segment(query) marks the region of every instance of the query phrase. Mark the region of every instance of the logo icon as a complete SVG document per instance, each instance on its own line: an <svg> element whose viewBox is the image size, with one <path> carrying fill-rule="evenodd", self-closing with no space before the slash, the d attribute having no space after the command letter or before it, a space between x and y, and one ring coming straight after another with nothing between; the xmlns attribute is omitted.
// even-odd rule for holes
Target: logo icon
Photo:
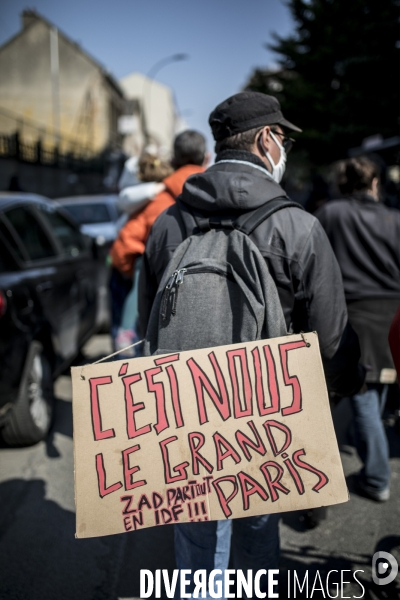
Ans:
<svg viewBox="0 0 400 600"><path fill-rule="evenodd" d="M393 555L384 551L380 551L373 554L372 565L372 578L375 584L380 585L386 585L394 581L398 573L398 563Z"/></svg>

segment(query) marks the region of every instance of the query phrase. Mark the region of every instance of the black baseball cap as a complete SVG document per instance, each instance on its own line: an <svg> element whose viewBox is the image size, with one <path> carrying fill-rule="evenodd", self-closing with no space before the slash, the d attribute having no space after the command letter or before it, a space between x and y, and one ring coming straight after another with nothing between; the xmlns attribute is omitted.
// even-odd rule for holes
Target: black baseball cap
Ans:
<svg viewBox="0 0 400 600"><path fill-rule="evenodd" d="M279 102L275 97L258 92L249 91L236 94L230 97L218 105L211 113L209 118L209 122L215 141L220 141L227 137L258 127L275 124L278 124L291 130L301 132L302 130L285 119L282 113Z"/></svg>

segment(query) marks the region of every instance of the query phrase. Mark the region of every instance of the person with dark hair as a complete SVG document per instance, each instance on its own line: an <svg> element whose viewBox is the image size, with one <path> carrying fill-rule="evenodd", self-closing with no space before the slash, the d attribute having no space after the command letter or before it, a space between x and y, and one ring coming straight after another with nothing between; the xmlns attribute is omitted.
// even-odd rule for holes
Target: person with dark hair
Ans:
<svg viewBox="0 0 400 600"><path fill-rule="evenodd" d="M336 173L336 181L338 188L343 196L350 196L353 194L359 194L363 195L368 194L376 201L379 201L378 191L378 187L380 175L380 170L377 164L373 161L366 157L360 157L347 159L338 162L335 167Z"/></svg>
<svg viewBox="0 0 400 600"><path fill-rule="evenodd" d="M388 208L380 201L379 186L379 166L365 156L341 161L336 166L337 186L345 198L329 202L316 213L327 234L341 269L350 322L359 336L363 363L367 366L366 386L363 391L351 397L355 428L357 450L364 465L357 479L358 490L364 495L376 501L385 501L389 499L389 487L390 477L388 444L381 418L387 392L387 384L392 384L397 380L388 342L389 329L400 301L400 213L395 209Z"/></svg>
<svg viewBox="0 0 400 600"><path fill-rule="evenodd" d="M141 336L146 332L153 303L164 272L176 248L198 229L187 216L200 216L210 227L232 222L245 213L250 214L273 205L274 211L249 234L249 238L257 247L268 268L277 290L288 332L317 331L328 383L331 390L343 396L357 393L363 384L365 371L358 363L360 353L357 337L347 322L347 313L340 271L326 235L317 219L289 201L280 183L285 170L287 154L293 143L289 133L300 129L284 118L277 98L255 92L243 92L229 98L216 107L208 119L216 144L216 163L204 172L192 176L185 184L178 203L171 206L155 222L146 245L140 279L139 300L139 321ZM217 566L222 571L228 568L231 546L233 567L244 570L275 569L279 563L279 514L272 514L231 520L175 524L175 552L178 569L206 569L208 573ZM197 321L193 314L192 332L195 337L197 328L205 332L202 339L207 337L207 323ZM233 314L231 304L224 308ZM219 332L212 330L214 340Z"/></svg>
<svg viewBox="0 0 400 600"><path fill-rule="evenodd" d="M178 169L183 166L190 164L199 166L203 166L207 155L206 148L206 142L204 136L198 132L193 130L187 130L176 136L174 143L172 164L175 169Z"/></svg>

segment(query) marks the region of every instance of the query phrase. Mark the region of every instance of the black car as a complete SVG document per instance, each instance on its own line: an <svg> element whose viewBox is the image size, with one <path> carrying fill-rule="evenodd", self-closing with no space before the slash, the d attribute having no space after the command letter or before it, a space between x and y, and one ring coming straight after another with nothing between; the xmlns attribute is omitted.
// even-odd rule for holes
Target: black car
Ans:
<svg viewBox="0 0 400 600"><path fill-rule="evenodd" d="M98 194L82 196L61 198L57 199L58 204L79 224L81 232L95 239L98 246L98 253L103 265L100 288L101 292L100 301L101 319L103 323L101 331L109 333L111 322L111 302L108 285L110 274L109 254L110 249L120 230L127 220L127 215L118 209L118 196L114 194L102 195Z"/></svg>
<svg viewBox="0 0 400 600"><path fill-rule="evenodd" d="M28 445L45 438L51 423L53 400L53 379L70 364L84 343L99 328L99 273L102 267L98 259L95 241L80 232L79 227L58 204L38 196L23 194L0 194L0 426L3 440L10 445Z"/></svg>

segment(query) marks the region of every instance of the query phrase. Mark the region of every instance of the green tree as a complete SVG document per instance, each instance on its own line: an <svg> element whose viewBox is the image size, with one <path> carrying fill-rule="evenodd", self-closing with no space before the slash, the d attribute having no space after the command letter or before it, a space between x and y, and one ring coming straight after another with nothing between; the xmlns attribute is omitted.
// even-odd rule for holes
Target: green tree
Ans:
<svg viewBox="0 0 400 600"><path fill-rule="evenodd" d="M307 150L312 161L318 165L346 155L348 149L360 145L363 138L379 133L385 138L400 134L400 0L289 0L288 5L295 22L295 32L285 39L274 33L274 43L267 46L279 55L280 70L276 72L256 69L250 77L246 89L260 91L277 96L288 119L302 127L301 146Z"/></svg>

